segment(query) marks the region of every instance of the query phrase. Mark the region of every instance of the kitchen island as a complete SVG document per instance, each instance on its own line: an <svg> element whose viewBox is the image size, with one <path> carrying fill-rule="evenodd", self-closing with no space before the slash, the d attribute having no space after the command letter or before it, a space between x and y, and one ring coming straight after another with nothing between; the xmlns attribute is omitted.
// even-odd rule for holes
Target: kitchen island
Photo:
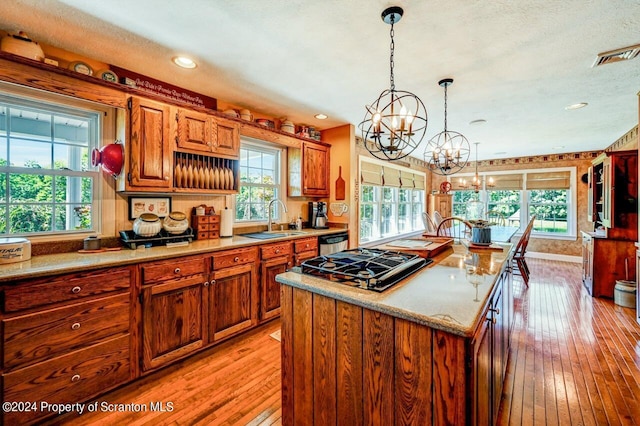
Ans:
<svg viewBox="0 0 640 426"><path fill-rule="evenodd" d="M511 282L511 245L506 244L501 251L472 250L458 244L435 257L432 265L399 282L386 291L379 293L291 271L277 276L276 280L282 284L282 402L283 424L308 423L312 418L314 424L492 424L497 415L508 354L510 331L513 316Z"/></svg>

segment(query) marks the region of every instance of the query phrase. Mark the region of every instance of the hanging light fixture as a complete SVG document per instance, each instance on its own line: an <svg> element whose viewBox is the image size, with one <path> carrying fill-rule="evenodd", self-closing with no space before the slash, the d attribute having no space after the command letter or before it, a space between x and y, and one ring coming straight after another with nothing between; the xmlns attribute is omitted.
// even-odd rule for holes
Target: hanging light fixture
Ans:
<svg viewBox="0 0 640 426"><path fill-rule="evenodd" d="M403 15L403 9L395 6L385 9L382 13L382 20L386 23L391 25L390 34L390 88L383 91L380 95L371 105L367 105L365 117L359 126L362 132L362 137L366 148L375 158L392 161L404 158L416 149L424 137L427 126L427 114L423 102L411 92L396 90L394 79L394 24L398 22Z"/></svg>
<svg viewBox="0 0 640 426"><path fill-rule="evenodd" d="M467 163L470 152L470 144L464 135L447 129L447 89L454 81L450 78L439 80L438 84L444 88L444 131L435 135L428 143L424 153L424 160L429 163L429 169L433 172L440 175L451 175L461 170Z"/></svg>
<svg viewBox="0 0 640 426"><path fill-rule="evenodd" d="M478 172L478 148L479 142L475 142L476 147L475 164L475 174L471 182L467 184L466 179L461 179L459 186L464 189L473 189L477 194L483 186L483 178L481 178ZM494 187L495 183L493 178L489 177L486 183L486 187Z"/></svg>

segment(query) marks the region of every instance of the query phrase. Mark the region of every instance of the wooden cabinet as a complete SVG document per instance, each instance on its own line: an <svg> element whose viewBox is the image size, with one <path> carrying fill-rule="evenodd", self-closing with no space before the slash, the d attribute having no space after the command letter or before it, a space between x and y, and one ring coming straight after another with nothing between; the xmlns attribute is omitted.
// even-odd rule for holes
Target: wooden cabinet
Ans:
<svg viewBox="0 0 640 426"><path fill-rule="evenodd" d="M640 292L638 291L636 286L636 318L638 323L640 323ZM640 276L640 250L636 250L636 278Z"/></svg>
<svg viewBox="0 0 640 426"><path fill-rule="evenodd" d="M308 237L310 238L305 238L294 241L294 265L299 266L305 260L313 258L318 256L318 237Z"/></svg>
<svg viewBox="0 0 640 426"><path fill-rule="evenodd" d="M209 330L209 342L215 342L250 328L257 324L257 293L255 263L257 259L257 251L254 247L215 253L213 257L213 271L208 292Z"/></svg>
<svg viewBox="0 0 640 426"><path fill-rule="evenodd" d="M134 371L135 352L131 346L132 334L132 300L133 267L120 267L13 282L2 287L2 310L0 314L2 325L2 383L3 401L45 401L51 403L82 402L131 379ZM7 412L3 414L3 424L29 424L51 413L37 411Z"/></svg>
<svg viewBox="0 0 640 426"><path fill-rule="evenodd" d="M433 216L433 211L438 211L443 218L452 216L452 195L448 194L429 194L428 197L428 206L427 206L429 215Z"/></svg>
<svg viewBox="0 0 640 426"><path fill-rule="evenodd" d="M507 313L512 305L512 294L509 289L511 270L505 265L484 309L483 316L472 336L461 336L340 300L315 292L282 284L282 424L334 424L341 421L347 424L486 425L495 424L509 352L510 317Z"/></svg>
<svg viewBox="0 0 640 426"><path fill-rule="evenodd" d="M219 117L183 108L178 108L176 114L177 129L176 142L177 149L183 149L210 153L217 157L239 159L239 126L236 122Z"/></svg>
<svg viewBox="0 0 640 426"><path fill-rule="evenodd" d="M482 425L495 424L499 409L509 353L511 326L511 317L509 313L513 308L510 277L510 271L505 271L498 279L496 287L482 316L483 320L475 334L473 346L474 374L474 402L473 415L475 420L473 424Z"/></svg>
<svg viewBox="0 0 640 426"><path fill-rule="evenodd" d="M207 341L207 332L205 291L209 284L205 260L200 256L177 259L141 265L142 287L142 339L143 343L142 366L145 371L156 368L204 347Z"/></svg>
<svg viewBox="0 0 640 426"><path fill-rule="evenodd" d="M260 255L261 259L260 266L260 320L263 321L280 315L280 284L275 280L275 276L286 271L290 268L292 251L290 242L263 245L260 248Z"/></svg>
<svg viewBox="0 0 640 426"><path fill-rule="evenodd" d="M130 97L129 102L129 131L128 166L125 190L166 191L171 188L171 163L172 153L169 141L170 133L170 109L169 105L137 97Z"/></svg>
<svg viewBox="0 0 640 426"><path fill-rule="evenodd" d="M289 174L288 185L288 196L328 197L330 192L329 176L330 154L330 147L324 144L308 142L304 141L300 148L288 148L288 169Z"/></svg>
<svg viewBox="0 0 640 426"><path fill-rule="evenodd" d="M605 236L610 238L636 241L638 233L637 210L638 182L637 151L616 151L604 153L594 160L588 174L589 178L588 207L588 220L594 223L594 230L602 227L606 229Z"/></svg>
<svg viewBox="0 0 640 426"><path fill-rule="evenodd" d="M588 292L594 297L606 297L613 298L616 280L626 280L626 270L629 270L629 280L635 280L636 261L634 242L594 236L588 233L582 232L583 276L583 283Z"/></svg>

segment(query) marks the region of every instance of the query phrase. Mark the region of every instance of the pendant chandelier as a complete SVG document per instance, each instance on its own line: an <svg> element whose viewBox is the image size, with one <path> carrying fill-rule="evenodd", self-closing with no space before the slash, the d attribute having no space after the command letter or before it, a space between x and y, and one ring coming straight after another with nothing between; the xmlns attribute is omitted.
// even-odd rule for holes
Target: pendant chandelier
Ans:
<svg viewBox="0 0 640 426"><path fill-rule="evenodd" d="M405 157L415 150L424 137L427 127L427 114L423 102L411 92L396 90L394 79L394 24L398 22L403 15L403 9L395 6L385 9L382 13L382 20L386 23L391 25L390 34L390 88L383 91L380 95L371 105L367 105L364 119L359 126L362 132L362 137L366 148L375 158L392 161L400 159Z"/></svg>
<svg viewBox="0 0 640 426"><path fill-rule="evenodd" d="M478 169L478 148L479 142L475 142L476 149L475 168L475 174L471 182L467 184L466 179L460 179L460 188L467 189L473 189L477 194L481 188L482 190L482 183L483 179L479 176ZM494 179L490 177L487 181L486 184L487 187L494 187L495 185Z"/></svg>
<svg viewBox="0 0 640 426"><path fill-rule="evenodd" d="M433 172L440 175L451 175L461 170L467 163L470 152L470 146L469 142L465 136L457 132L447 130L447 88L453 83L453 79L448 78L439 81L438 84L444 88L444 131L435 135L428 143L424 153L424 159L429 165L429 169Z"/></svg>

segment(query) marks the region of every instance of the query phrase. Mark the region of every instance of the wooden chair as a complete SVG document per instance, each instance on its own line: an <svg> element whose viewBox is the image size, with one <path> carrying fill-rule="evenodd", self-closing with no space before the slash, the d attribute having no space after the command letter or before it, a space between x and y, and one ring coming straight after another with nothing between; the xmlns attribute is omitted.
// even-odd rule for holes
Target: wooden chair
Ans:
<svg viewBox="0 0 640 426"><path fill-rule="evenodd" d="M434 210L433 215L433 220L436 226L437 227L443 220L443 218L437 210Z"/></svg>
<svg viewBox="0 0 640 426"><path fill-rule="evenodd" d="M535 214L529 222L519 241L518 242L514 251L513 261L514 261L517 267L519 273L523 278L524 283L528 287L530 272L526 262L525 256L527 247L532 230L535 218Z"/></svg>
<svg viewBox="0 0 640 426"><path fill-rule="evenodd" d="M471 239L471 224L461 218L457 217L449 217L443 219L441 223L438 225L437 232L437 236L443 236L452 237L454 241L458 242L462 239Z"/></svg>
<svg viewBox="0 0 640 426"><path fill-rule="evenodd" d="M499 226L506 226L507 217L501 212L496 210L492 210L487 213L486 217L488 222L495 224Z"/></svg>
<svg viewBox="0 0 640 426"><path fill-rule="evenodd" d="M429 234L436 235L437 231L437 226L433 220L429 215L427 212L423 212L422 217L423 223L425 227L425 233Z"/></svg>

